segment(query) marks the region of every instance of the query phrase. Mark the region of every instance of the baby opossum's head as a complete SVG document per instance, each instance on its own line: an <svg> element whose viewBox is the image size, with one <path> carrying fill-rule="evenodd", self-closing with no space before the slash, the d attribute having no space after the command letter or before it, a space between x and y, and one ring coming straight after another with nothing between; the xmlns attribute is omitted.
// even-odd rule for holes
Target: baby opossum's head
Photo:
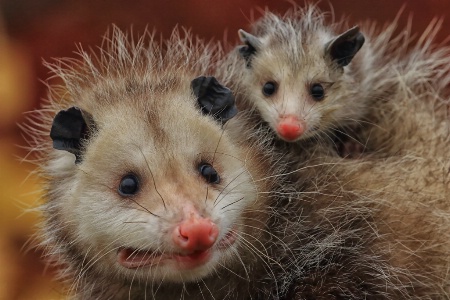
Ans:
<svg viewBox="0 0 450 300"><path fill-rule="evenodd" d="M245 60L246 68L242 80L247 100L256 107L264 119L282 140L292 142L311 137L322 131L338 126L354 118L357 108L351 108L353 100L346 95L349 91L357 89L357 85L348 74L347 66L362 46L365 41L357 26L337 36L331 33L331 29L324 26L322 16L311 8L305 11L294 11L281 18L275 15L268 13L254 25L254 35L241 30L239 32L240 40L246 44L239 47L239 53Z"/></svg>
<svg viewBox="0 0 450 300"><path fill-rule="evenodd" d="M200 58L182 57L196 51L185 41L173 41L169 46L178 47L185 42L184 48L167 51L178 51L178 60L167 54L162 63L151 61L147 54L159 58L165 54L150 54L159 48L138 49L146 57L140 57L133 51L121 49L125 58L115 58L99 71L92 71L82 85L68 85L74 106L65 106L53 119L51 134L54 149L46 170L51 175L47 210L49 231L61 236L49 238L61 243L55 247L66 248L67 263L77 265L80 276L91 271L97 276L149 282L186 282L197 280L224 268L231 269L240 262L238 253L252 235L255 240L260 233L252 223L263 224L266 217L263 208L267 204L257 191L264 185L262 164L248 147L230 137L222 124L236 114L232 94L212 77L197 77L201 71ZM66 74L60 70L65 80L76 80L86 75ZM133 70L128 64L141 59L140 71ZM115 45L122 48L118 39ZM94 64L86 63L92 69ZM112 72L109 68L119 68Z"/></svg>

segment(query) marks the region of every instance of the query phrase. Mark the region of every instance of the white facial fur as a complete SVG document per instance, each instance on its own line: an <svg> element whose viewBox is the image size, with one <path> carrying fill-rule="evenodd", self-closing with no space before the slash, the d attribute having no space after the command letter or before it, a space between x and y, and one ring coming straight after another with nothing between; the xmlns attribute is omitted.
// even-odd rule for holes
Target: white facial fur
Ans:
<svg viewBox="0 0 450 300"><path fill-rule="evenodd" d="M324 87L328 85L327 92L329 92L332 87L331 83L335 81L327 72L318 72L318 70L327 70L328 68L324 60L316 54L317 50L322 50L323 41L318 41L318 45L299 54L298 65L293 65L290 58L279 54L283 52L282 45L256 54L248 71L248 75L247 80L250 87L251 100L265 119L275 131L279 122L286 116L291 115L295 115L299 120L305 124L305 131L301 138L310 137L316 129L323 128L324 116L325 112L321 108L324 104L317 101L312 98L309 91L310 86L314 83L321 83ZM267 96L263 94L263 86L268 82L272 82L276 84L276 90L274 94ZM267 43L270 41L264 41L262 48Z"/></svg>
<svg viewBox="0 0 450 300"><path fill-rule="evenodd" d="M280 138L291 142L306 139L335 128L345 126L362 117L366 110L362 93L358 94L360 88L356 78L351 70L351 65L342 67L332 60L326 50L327 46L337 35L322 24L322 18L306 14L297 20L285 20L269 13L255 25L256 29L257 48L250 58L246 68L242 73L242 87L247 99L261 114L263 118L277 134ZM291 117L297 120L301 128L301 134L291 139L287 139L280 134L279 129L286 117ZM268 95L263 92L265 83L273 83L276 88L274 93ZM323 90L323 97L315 98L311 88L318 84ZM244 65L244 61L241 57L241 64ZM241 39L245 40L241 31Z"/></svg>
<svg viewBox="0 0 450 300"><path fill-rule="evenodd" d="M242 212L254 204L256 193L246 167L240 159L244 155L233 144L219 126L207 117L202 117L192 106L192 98L187 84L181 93L173 95L159 95L158 99L146 99L149 103L161 101L154 105L148 104L147 109L128 107L127 99L100 113L93 116L99 127L98 132L88 146L82 162L77 169L74 179L65 192L62 216L70 225L80 246L86 250L87 264L95 263L95 269L113 271L127 277L155 281L188 281L202 278L232 259L239 240L227 249L219 248L220 241L231 230L239 232L243 230ZM206 263L195 268L182 269L174 259L167 259L159 265L128 270L117 263L117 250L122 247L161 252L165 254L180 253L171 239L171 233L176 225L184 219L183 210L187 207L194 207L203 217L211 219L219 228L219 236L212 250L212 256ZM130 173L137 175L140 188L136 195L129 197L121 196L117 190L122 177ZM221 179L220 184L210 184L199 174L198 167L201 162L209 162L217 171ZM73 161L73 156L67 154L65 159ZM157 115L158 121L152 120L153 114Z"/></svg>

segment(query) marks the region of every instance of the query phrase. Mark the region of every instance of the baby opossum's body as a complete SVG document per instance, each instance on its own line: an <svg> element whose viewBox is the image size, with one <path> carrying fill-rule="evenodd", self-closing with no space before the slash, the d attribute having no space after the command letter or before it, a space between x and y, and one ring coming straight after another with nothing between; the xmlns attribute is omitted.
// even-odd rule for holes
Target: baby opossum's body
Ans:
<svg viewBox="0 0 450 300"><path fill-rule="evenodd" d="M360 131L374 123L374 119L390 110L388 102L403 101L402 96L418 97L428 92L432 93L429 97L439 98L440 90L448 85L448 57L450 52L448 47L436 48L433 44L433 40L441 24L440 20L434 20L414 46L409 27L396 36L397 22L380 29L373 23L351 28L344 22L327 24L324 13L311 5L303 9L297 6L281 17L269 12L252 25L251 33L240 30L239 35L244 45L235 49L219 65L221 76L239 97L238 105L256 110L281 140L289 142L304 142L312 139L322 142L348 137L352 141L358 141L362 147L371 152L369 137L365 134L359 135ZM396 123L380 130L392 130Z"/></svg>
<svg viewBox="0 0 450 300"><path fill-rule="evenodd" d="M310 200L314 203L321 199L321 206L317 211L320 220L327 220L337 228L337 232L342 232L341 225L351 221L353 232L348 235L356 239L350 240L349 249L365 251L380 257L378 264L384 263L386 267L378 276L361 280L361 285L367 284L370 288L349 289L341 294L335 292L340 288L352 288L343 275L341 285L334 285L335 293L329 293L331 299L373 299L448 299L450 295L450 277L448 271L450 267L450 206L448 198L449 177L441 172L444 166L437 166L435 161L406 157L402 161L396 160L342 160L341 165L335 161L316 159L310 163L324 164L329 168L311 165L314 171L303 172L302 177L309 173L313 179L318 178L330 184L327 188L325 184L318 184L318 191L329 198L312 196ZM305 299L309 289L313 291L310 295L326 297L321 291L327 284L328 277L323 275L316 277L313 286L309 285L312 276L286 274L288 283L291 279L290 289L296 291L297 299ZM358 244L358 237L372 231L375 235L369 244ZM345 201L340 210L336 208L338 199L330 197L330 193L354 201L353 205ZM349 280L355 280L360 272L344 264L339 266L355 273L355 277ZM424 170L429 177L421 177ZM369 266L374 261L367 260ZM386 284L384 290L381 284ZM319 174L313 175L315 170ZM298 261L293 265L302 263Z"/></svg>
<svg viewBox="0 0 450 300"><path fill-rule="evenodd" d="M450 163L448 105L446 89L450 80L448 59L450 52L448 47L434 48L432 41L440 24L434 21L415 45L411 45L411 39L407 31L395 36L396 25L392 24L379 33L373 24L361 30L367 38L361 38L359 29L353 28L342 34L342 23L326 25L323 14L312 5L305 9L296 8L282 17L268 13L254 25L252 34L240 31L241 38L247 45L240 47L219 64L220 78L236 93L238 106L252 114L250 126L271 131L274 135L274 143L290 162L293 180L298 180L299 187L308 185L305 178L317 183L316 188L321 194L339 195L347 199L352 193L355 210L371 215L368 221L376 236L370 246L373 253L379 253L393 269L385 274L386 291L378 294L379 298L396 299L448 299L450 295L450 235L449 171ZM351 135L363 145L367 154L362 159L352 160L339 158L329 141L333 141L332 129L343 130L345 134ZM332 197L327 200L315 194L311 203L323 202L316 211L330 213L325 217L338 228L341 221L332 220L339 214L347 215L344 210L335 210L336 200ZM299 299L305 299L309 279L299 280L291 286ZM330 45L344 38L351 42L342 49L350 55L341 57L339 51L330 51ZM317 99L317 83L323 87L323 95ZM374 294L359 294L359 298L371 298ZM294 283L296 276L290 276Z"/></svg>
<svg viewBox="0 0 450 300"><path fill-rule="evenodd" d="M389 192L368 193L359 185L347 186L348 182L336 181L335 165L314 168L314 163L298 171L294 185L284 176L285 158L271 145L268 131L252 122L254 116L244 112L222 125L212 117L222 116L221 110L210 116L201 115L196 97L211 90L192 89L193 79L209 73L215 51L213 47L193 43L174 34L164 50L150 39L149 46L144 45L145 37L137 45L129 44L121 32L115 30L98 62L83 51L79 66L53 65L54 70L64 81L64 86L53 94L48 105L35 116L45 121L42 127L30 129L32 148L42 156L39 162L43 176L47 180L43 230L48 255L61 269L61 276L68 281L73 295L80 299L418 299L438 298L444 294L441 273L435 273L435 261L444 270L448 265L448 226L439 220L447 218L446 212L417 210L402 201L391 201ZM420 214L420 218L399 219L405 208L414 209L408 216ZM412 221L416 225L424 224L423 230L411 234ZM424 205L420 194L412 194L411 201ZM390 182L392 178L377 176L379 186ZM365 165L356 163L362 175ZM55 149L51 148L50 132Z"/></svg>

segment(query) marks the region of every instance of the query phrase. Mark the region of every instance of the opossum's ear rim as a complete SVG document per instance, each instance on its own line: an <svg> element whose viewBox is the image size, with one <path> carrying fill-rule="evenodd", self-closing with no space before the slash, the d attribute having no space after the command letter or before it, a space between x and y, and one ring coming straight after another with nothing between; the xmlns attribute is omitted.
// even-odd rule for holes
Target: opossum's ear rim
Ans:
<svg viewBox="0 0 450 300"><path fill-rule="evenodd" d="M261 49L262 42L255 36L239 28L238 33L240 40L246 44L238 47L240 55L244 58L247 63L247 66L250 66L251 57L257 52Z"/></svg>
<svg viewBox="0 0 450 300"><path fill-rule="evenodd" d="M94 126L94 123L91 115L74 106L67 109L59 111L54 118L50 132L50 136L53 141L53 147L54 149L67 151L75 155L75 163L77 164L81 162L82 152L82 139L88 139L89 131L89 127Z"/></svg>
<svg viewBox="0 0 450 300"><path fill-rule="evenodd" d="M230 89L220 84L215 77L211 76L207 77L203 75L192 80L191 85L194 94L197 98L197 103L203 114L212 115L213 118L223 124L236 115L238 111L235 102L234 96Z"/></svg>
<svg viewBox="0 0 450 300"><path fill-rule="evenodd" d="M325 53L330 56L332 60L336 62L339 66L343 67L348 65L352 60L358 51L360 50L364 43L365 39L364 35L361 33L358 26L355 26L340 35L328 43L327 44L325 49Z"/></svg>

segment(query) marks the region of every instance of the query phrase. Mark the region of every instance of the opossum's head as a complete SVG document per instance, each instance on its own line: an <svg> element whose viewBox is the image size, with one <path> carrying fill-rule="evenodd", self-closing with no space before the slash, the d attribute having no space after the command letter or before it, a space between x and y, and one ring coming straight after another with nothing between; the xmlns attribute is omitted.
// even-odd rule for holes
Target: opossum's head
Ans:
<svg viewBox="0 0 450 300"><path fill-rule="evenodd" d="M230 270L240 263L239 253L252 238L257 239L262 230L254 229L264 223L264 200L259 198L256 180L261 177L262 169L250 149L240 145L240 141L232 140L224 128L224 123L236 114L232 93L213 78L200 77L194 80L186 75L168 74L131 82L117 78L108 78L108 82L79 95L86 98L79 101L80 105L59 112L53 120L52 137L57 158L53 163L53 173L69 175L65 182L53 182L51 194L58 195L53 201L59 207L58 218L69 244L60 246L69 248L68 253L77 253L70 263L78 264L80 275L93 270L99 276L126 278L129 282L138 281L158 284L163 281L174 282L187 282L200 279L215 272ZM109 99L99 106L99 99L106 95Z"/></svg>
<svg viewBox="0 0 450 300"><path fill-rule="evenodd" d="M255 35L239 30L240 40L246 44L239 47L239 53L245 59L246 69L243 78L247 99L258 109L262 116L281 139L292 142L311 137L320 132L342 124L354 117L354 111L351 107L353 99L348 99L345 94L348 89L356 89L353 79L347 74L347 66L362 46L365 41L357 26L337 36L332 35L321 23L321 18L305 14L301 16L288 16L283 20L273 14L269 14L255 25Z"/></svg>

